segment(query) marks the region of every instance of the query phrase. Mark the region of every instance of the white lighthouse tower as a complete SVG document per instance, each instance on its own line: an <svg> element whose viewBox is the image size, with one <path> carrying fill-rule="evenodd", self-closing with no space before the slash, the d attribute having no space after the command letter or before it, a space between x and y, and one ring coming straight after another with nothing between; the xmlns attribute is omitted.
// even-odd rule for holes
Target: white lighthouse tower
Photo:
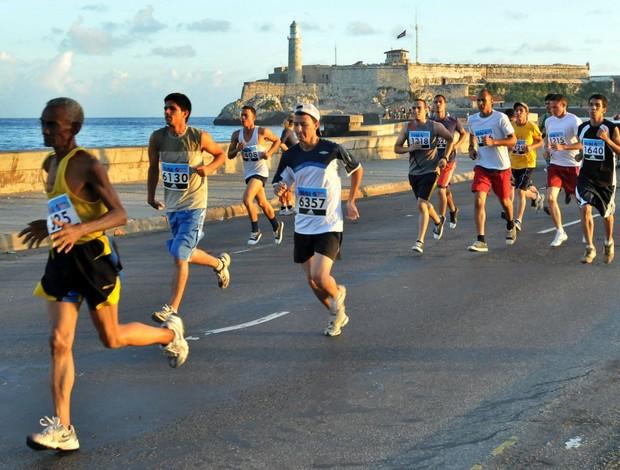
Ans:
<svg viewBox="0 0 620 470"><path fill-rule="evenodd" d="M288 66L288 83L292 83L299 84L303 83L302 66L301 41L301 37L299 25L294 20L290 26L290 35L288 38L289 43Z"/></svg>

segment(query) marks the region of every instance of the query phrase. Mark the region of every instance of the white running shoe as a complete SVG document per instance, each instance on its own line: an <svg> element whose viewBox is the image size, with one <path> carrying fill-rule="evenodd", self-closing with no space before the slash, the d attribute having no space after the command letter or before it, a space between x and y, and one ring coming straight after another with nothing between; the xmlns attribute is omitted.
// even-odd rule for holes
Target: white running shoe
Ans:
<svg viewBox="0 0 620 470"><path fill-rule="evenodd" d="M565 231L563 230L556 230L556 234L553 240L550 244L550 246L554 247L558 247L562 245L562 243L568 239L568 237Z"/></svg>
<svg viewBox="0 0 620 470"><path fill-rule="evenodd" d="M79 443L75 429L72 425L68 428L61 424L59 417L50 418L46 416L40 420L40 424L44 427L43 431L29 435L26 442L29 447L35 450L45 450L74 451L79 450Z"/></svg>
<svg viewBox="0 0 620 470"><path fill-rule="evenodd" d="M282 221L278 221L278 227L274 232L274 243L278 245L282 243L283 236L284 222Z"/></svg>
<svg viewBox="0 0 620 470"><path fill-rule="evenodd" d="M250 237L247 242L248 245L256 245L260 240L262 236L262 232L260 230L257 232L251 232Z"/></svg>
<svg viewBox="0 0 620 470"><path fill-rule="evenodd" d="M475 252L485 253L488 252L488 245L487 243L482 241L476 240L472 245L468 246L468 251Z"/></svg>
<svg viewBox="0 0 620 470"><path fill-rule="evenodd" d="M170 367L177 368L183 365L189 354L189 346L184 337L184 326L181 318L175 315L171 315L168 319L162 326L173 331L174 335L174 339L169 344L163 348L163 352L167 356Z"/></svg>
<svg viewBox="0 0 620 470"><path fill-rule="evenodd" d="M213 269L216 274L218 281L218 286L223 289L225 289L229 286L230 280L230 275L228 267L230 266L231 262L231 256L227 253L221 253L217 259L222 263L222 267L219 271L215 268Z"/></svg>
<svg viewBox="0 0 620 470"><path fill-rule="evenodd" d="M336 318L329 321L327 326L324 331L324 335L329 337L340 336L342 328L343 328L347 325L349 321L349 317L345 314L341 316Z"/></svg>
<svg viewBox="0 0 620 470"><path fill-rule="evenodd" d="M330 313L335 316L339 316L340 312L345 313L345 301L347 293L346 287L343 285L338 285L338 293L336 299L330 298L329 302L330 304Z"/></svg>
<svg viewBox="0 0 620 470"><path fill-rule="evenodd" d="M153 312L151 316L152 320L158 323L163 323L172 315L178 315L177 311L174 308L167 304L164 304L160 310Z"/></svg>

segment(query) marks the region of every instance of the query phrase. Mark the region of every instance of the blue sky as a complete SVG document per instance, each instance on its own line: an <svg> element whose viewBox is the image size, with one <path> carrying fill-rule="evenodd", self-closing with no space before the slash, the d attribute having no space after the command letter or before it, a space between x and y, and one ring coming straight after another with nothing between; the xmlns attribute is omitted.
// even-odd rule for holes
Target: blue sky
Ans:
<svg viewBox="0 0 620 470"><path fill-rule="evenodd" d="M0 117L37 117L47 99L62 95L74 97L82 103L88 116L159 116L162 111L162 99L169 91L184 91L192 99L195 116L215 115L227 103L239 97L243 82L263 78L276 66L286 65L289 25L294 19L302 25L303 64L333 64L335 44L339 64L383 62L385 50L402 47L414 51L413 29L416 7L420 28L420 61L426 62L463 63L590 63L592 75L620 74L620 35L617 27L620 17L613 4L567 0L546 2L525 0L508 2L473 0L457 2L359 0L355 2L318 0L302 3L266 0L256 1L201 2L192 0L131 2L114 0L82 1L0 0L0 15L3 19L0 38ZM396 35L406 28L408 37L396 41Z"/></svg>

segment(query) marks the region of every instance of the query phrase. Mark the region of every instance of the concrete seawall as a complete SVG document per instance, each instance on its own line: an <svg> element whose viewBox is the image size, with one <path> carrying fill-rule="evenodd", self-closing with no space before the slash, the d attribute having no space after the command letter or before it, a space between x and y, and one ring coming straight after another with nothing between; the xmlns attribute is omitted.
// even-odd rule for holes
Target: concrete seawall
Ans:
<svg viewBox="0 0 620 470"><path fill-rule="evenodd" d="M45 177L41 167L47 151L21 151L17 152L0 152L0 195L30 192L38 192L42 190L42 183ZM107 169L111 182L115 184L147 181L148 157L147 147L110 147L88 149L101 160ZM360 161L402 158L394 153L393 148L397 135L382 135L376 136L337 137L329 139L342 145L354 155ZM227 160L224 166L218 171L222 174L233 174L242 172L242 161L239 157L232 160ZM270 162L273 171L276 167L280 157L276 155ZM228 147L228 143L218 143L226 153Z"/></svg>

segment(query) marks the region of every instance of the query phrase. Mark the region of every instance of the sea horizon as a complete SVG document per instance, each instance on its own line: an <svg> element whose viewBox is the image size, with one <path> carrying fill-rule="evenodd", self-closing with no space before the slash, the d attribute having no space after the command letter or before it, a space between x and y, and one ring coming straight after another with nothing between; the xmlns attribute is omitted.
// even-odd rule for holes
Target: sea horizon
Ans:
<svg viewBox="0 0 620 470"><path fill-rule="evenodd" d="M121 147L147 146L150 135L154 130L165 126L164 117L86 117L82 129L77 137L78 144L86 148ZM0 118L0 152L38 151L49 149L44 146L38 117L34 118ZM210 133L216 142L228 142L233 131L241 125L213 125L215 116L190 116L189 125L201 129ZM280 126L266 126L279 136L281 131Z"/></svg>

